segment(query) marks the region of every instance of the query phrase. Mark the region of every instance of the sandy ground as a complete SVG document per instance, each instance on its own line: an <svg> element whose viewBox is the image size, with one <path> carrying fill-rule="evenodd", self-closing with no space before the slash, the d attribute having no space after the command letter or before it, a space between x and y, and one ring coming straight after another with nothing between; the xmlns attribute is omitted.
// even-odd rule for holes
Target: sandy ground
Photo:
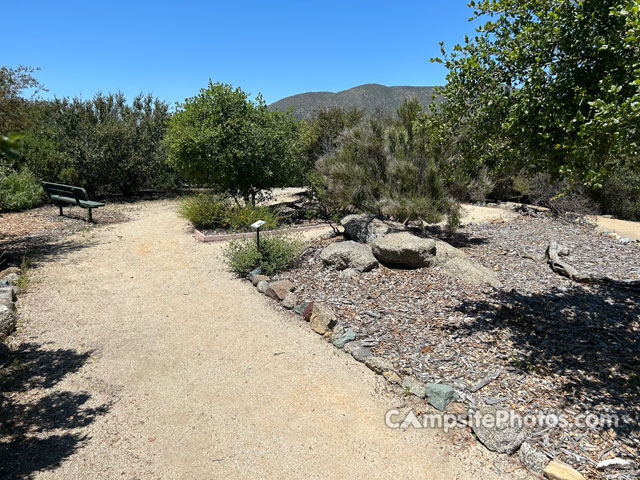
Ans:
<svg viewBox="0 0 640 480"><path fill-rule="evenodd" d="M530 478L512 458L487 452L464 430L446 433L436 430L392 430L384 425L385 411L405 404L403 397L389 393L378 376L313 333L304 322L255 291L249 282L232 277L219 258L223 245L198 243L175 213L175 203L163 201L143 204L128 223L107 226L72 238L77 248L66 248L36 269L29 290L20 296L19 307L23 322L13 344L29 343L39 357L52 360L36 387L10 396L16 410L32 412L29 439L12 445L12 475L45 479L152 478L309 478L364 479L387 478L473 479Z"/></svg>

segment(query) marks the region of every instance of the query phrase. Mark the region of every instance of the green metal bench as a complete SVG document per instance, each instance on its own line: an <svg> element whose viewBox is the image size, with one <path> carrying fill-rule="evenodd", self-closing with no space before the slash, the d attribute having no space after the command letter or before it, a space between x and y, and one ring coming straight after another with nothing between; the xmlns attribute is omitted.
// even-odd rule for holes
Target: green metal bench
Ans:
<svg viewBox="0 0 640 480"><path fill-rule="evenodd" d="M61 217L63 214L63 204L77 205L88 210L88 221L93 223L92 213L92 209L105 206L105 203L89 200L85 189L80 187L53 183L49 182L42 182L42 187L51 201L59 206Z"/></svg>

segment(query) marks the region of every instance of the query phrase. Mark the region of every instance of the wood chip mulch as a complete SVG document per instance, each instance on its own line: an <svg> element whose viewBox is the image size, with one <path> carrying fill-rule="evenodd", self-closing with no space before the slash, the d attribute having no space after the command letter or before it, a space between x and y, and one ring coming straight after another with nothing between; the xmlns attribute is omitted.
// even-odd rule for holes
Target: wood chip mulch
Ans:
<svg viewBox="0 0 640 480"><path fill-rule="evenodd" d="M21 212L0 214L0 264L5 265L19 265L24 257L30 257L35 258L52 253L56 250L71 248L71 245L60 244L58 241L76 232L91 230L103 225L118 223L128 220L128 216L114 205L93 210L94 223L86 222L86 210L78 207L64 207L64 216L59 216L58 206L50 205L45 205L40 207Z"/></svg>
<svg viewBox="0 0 640 480"><path fill-rule="evenodd" d="M530 442L550 456L569 464L591 478L637 478L638 471L595 470L599 461L615 457L639 461L640 447L640 294L611 287L582 285L553 273L547 264L521 257L522 250L541 258L552 239L571 249L567 261L582 271L625 279L640 278L640 245L633 243L625 244L598 233L590 225L539 216L521 216L508 223L491 223L468 226L451 241L477 262L496 271L504 287L496 289L466 285L434 269L402 270L383 267L351 277L323 267L318 255L327 241L314 243L296 268L281 275L295 282L299 299L328 302L346 328L358 327L358 338L374 343L373 352L392 361L397 372L427 381L452 385L462 393L466 403L475 410L487 405L514 409L521 414L565 414L569 426L535 425L530 432ZM618 424L586 425L573 422L583 414L618 415Z"/></svg>

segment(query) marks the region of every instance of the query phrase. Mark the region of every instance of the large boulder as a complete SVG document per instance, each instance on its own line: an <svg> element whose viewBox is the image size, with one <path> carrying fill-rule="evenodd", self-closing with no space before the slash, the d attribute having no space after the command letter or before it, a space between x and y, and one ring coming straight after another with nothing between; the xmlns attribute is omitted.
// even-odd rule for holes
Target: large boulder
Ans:
<svg viewBox="0 0 640 480"><path fill-rule="evenodd" d="M483 285L487 284L496 287L500 287L501 283L494 271L476 263L472 260L462 251L443 241L436 240L436 255L435 264L441 267L443 272L448 275L469 284L476 285Z"/></svg>
<svg viewBox="0 0 640 480"><path fill-rule="evenodd" d="M344 270L348 268L352 268L360 272L366 272L378 266L378 261L374 256L372 252L371 246L351 241L346 241L329 244L321 253L320 257L324 264L329 266L333 265L338 270Z"/></svg>
<svg viewBox="0 0 640 480"><path fill-rule="evenodd" d="M380 262L416 268L427 267L439 267L443 273L469 284L478 285L488 284L496 287L500 286L500 282L495 272L474 262L462 251L443 241L419 237L408 232L391 233L372 242L372 253Z"/></svg>
<svg viewBox="0 0 640 480"><path fill-rule="evenodd" d="M354 214L344 217L340 222L344 229L346 236L350 239L362 243L369 243L376 239L384 236L390 233L402 231L406 228L402 224L394 222L380 220L369 214Z"/></svg>
<svg viewBox="0 0 640 480"><path fill-rule="evenodd" d="M391 233L373 241L371 245L373 254L379 261L389 264L408 266L414 268L427 267L435 265L436 253L436 245L435 240L431 239L420 238L408 232L400 232L398 233Z"/></svg>

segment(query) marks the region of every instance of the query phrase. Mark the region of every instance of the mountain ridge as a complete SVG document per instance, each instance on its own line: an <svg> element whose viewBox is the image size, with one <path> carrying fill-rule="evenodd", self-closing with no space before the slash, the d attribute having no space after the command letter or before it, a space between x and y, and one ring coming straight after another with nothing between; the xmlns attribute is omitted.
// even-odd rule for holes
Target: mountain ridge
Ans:
<svg viewBox="0 0 640 480"><path fill-rule="evenodd" d="M402 102L406 98L416 97L424 108L433 102L436 86L389 86L373 83L361 85L337 92L321 91L301 93L283 98L269 105L268 109L284 111L293 106L293 115L299 119L309 119L315 110L323 108L339 107L348 108L354 106L361 109L370 114L379 111L387 115L393 115Z"/></svg>

